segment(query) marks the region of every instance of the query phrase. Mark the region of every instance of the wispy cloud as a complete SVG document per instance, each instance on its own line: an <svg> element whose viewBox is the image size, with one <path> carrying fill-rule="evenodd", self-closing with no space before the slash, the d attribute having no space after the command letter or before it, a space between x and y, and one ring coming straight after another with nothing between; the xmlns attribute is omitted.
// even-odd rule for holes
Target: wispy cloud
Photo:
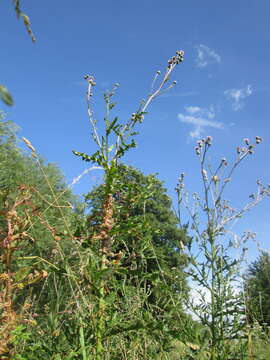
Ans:
<svg viewBox="0 0 270 360"><path fill-rule="evenodd" d="M224 95L227 96L228 99L232 101L232 109L235 111L237 111L243 108L244 106L244 102L243 100L248 97L253 93L253 89L252 89L251 85L247 85L247 87L240 89L229 89L225 91L224 90Z"/></svg>
<svg viewBox="0 0 270 360"><path fill-rule="evenodd" d="M216 117L213 105L208 108L202 108L198 106L190 106L185 108L185 114L181 113L178 114L178 117L181 122L193 125L193 130L188 133L191 138L200 138L205 131L205 128L209 127L212 128L221 129L224 127L223 123L213 120Z"/></svg>
<svg viewBox="0 0 270 360"><path fill-rule="evenodd" d="M194 96L199 94L199 92L195 91L187 91L189 92L185 92L179 93L181 92L176 93L170 92L163 93L160 97L166 98L169 97L183 97Z"/></svg>
<svg viewBox="0 0 270 360"><path fill-rule="evenodd" d="M221 56L217 54L214 50L206 46L206 45L201 44L197 46L196 45L197 54L196 61L196 65L201 68L203 68L209 65L210 64L216 63L220 63L221 61Z"/></svg>

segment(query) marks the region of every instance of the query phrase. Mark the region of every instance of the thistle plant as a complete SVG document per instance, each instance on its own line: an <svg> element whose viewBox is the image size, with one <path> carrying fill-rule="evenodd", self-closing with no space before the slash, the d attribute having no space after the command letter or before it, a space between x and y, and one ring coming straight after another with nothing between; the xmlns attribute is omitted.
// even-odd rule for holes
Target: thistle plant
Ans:
<svg viewBox="0 0 270 360"><path fill-rule="evenodd" d="M114 214L116 210L117 206L114 195L121 192L121 182L119 181L118 170L119 160L132 148L137 147L134 138L137 134L136 127L144 121L144 117L150 104L155 98L175 85L175 80L166 89L166 85L170 78L170 76L176 66L183 61L184 51L177 51L175 56L169 59L167 68L162 78L160 70L156 73L152 85L151 92L146 99L142 101L137 109L126 122L121 123L118 117L111 118L111 112L115 105L113 101L113 97L119 85L116 83L111 91L107 91L104 95L106 109L106 113L104 119L104 133L102 136L99 132L97 121L95 120L91 102L93 95L93 89L96 84L95 80L93 76L85 75L88 86L87 97L88 116L92 129L92 137L97 146L97 151L91 155L73 150L74 154L81 157L83 161L91 162L104 170L104 198L102 214L102 220L98 230L91 240L99 244L99 250L101 256L98 271L104 274L108 273L112 267L113 263L111 259L118 254L112 253L112 248L114 241L120 234L117 234ZM95 286L97 290L98 304L95 331L95 359L99 360L103 359L105 344L106 322L106 307L107 287L106 278L99 276L99 283ZM157 80L161 77L160 81L157 85Z"/></svg>
<svg viewBox="0 0 270 360"><path fill-rule="evenodd" d="M211 360L245 359L247 343L240 340L247 340L245 329L245 313L244 300L241 292L237 289L240 267L247 251L246 245L248 240L254 238L254 234L246 231L240 238L230 230L236 221L260 202L265 197L270 195L270 189L257 180L258 188L256 194L252 194L246 205L240 210L233 209L229 201L224 199L224 193L234 174L237 167L253 153L256 145L261 143L262 138L257 136L252 144L249 139L244 139L244 147L236 147L237 156L234 163L230 167L226 158L222 158L215 169L208 163L207 156L212 144L212 138L209 136L198 141L195 150L200 162L200 170L203 187L203 195L192 194L192 205L190 201L190 197L184 185L185 174L180 175L176 189L178 197L178 218L182 220L182 210L187 209L190 221L191 240L185 247L181 244L182 249L186 252L190 260L190 266L188 272L194 292L193 300L187 302L187 306L190 310L201 322L207 330L204 349L208 354ZM235 254L236 248L241 253Z"/></svg>

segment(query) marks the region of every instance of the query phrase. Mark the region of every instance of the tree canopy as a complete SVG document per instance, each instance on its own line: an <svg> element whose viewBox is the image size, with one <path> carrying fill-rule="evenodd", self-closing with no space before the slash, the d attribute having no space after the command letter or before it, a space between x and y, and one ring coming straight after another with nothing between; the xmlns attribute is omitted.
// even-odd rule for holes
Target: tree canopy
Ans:
<svg viewBox="0 0 270 360"><path fill-rule="evenodd" d="M248 319L250 323L258 322L261 324L265 324L270 325L270 257L269 253L262 252L259 258L255 261L249 265L245 280L245 290L247 302L247 309Z"/></svg>

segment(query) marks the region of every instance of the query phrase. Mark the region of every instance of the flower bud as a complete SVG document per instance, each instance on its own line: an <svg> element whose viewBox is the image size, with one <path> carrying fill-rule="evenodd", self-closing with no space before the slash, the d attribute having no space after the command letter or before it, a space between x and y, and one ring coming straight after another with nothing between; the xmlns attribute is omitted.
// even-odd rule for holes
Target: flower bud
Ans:
<svg viewBox="0 0 270 360"><path fill-rule="evenodd" d="M211 136L207 136L206 141L205 139L205 143L209 145L209 147L212 143L212 137Z"/></svg>

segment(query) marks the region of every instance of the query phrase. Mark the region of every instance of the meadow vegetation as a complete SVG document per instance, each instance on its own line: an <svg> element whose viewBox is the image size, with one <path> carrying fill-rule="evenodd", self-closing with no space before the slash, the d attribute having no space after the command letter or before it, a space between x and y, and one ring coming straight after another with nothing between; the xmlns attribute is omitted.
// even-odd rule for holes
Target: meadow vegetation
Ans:
<svg viewBox="0 0 270 360"><path fill-rule="evenodd" d="M96 149L91 155L75 150L73 154L89 164L88 172L98 169L103 171L102 184L91 189L82 202L75 197L56 166L45 162L28 139L23 137L28 153L19 146L16 126L1 114L0 133L0 359L33 360L43 359L62 360L85 359L102 360L176 359L203 360L266 360L270 358L270 258L268 253L262 253L256 262L250 264L243 277L242 270L249 242L253 240L255 234L248 232L236 237L230 232L232 224L270 194L270 188L258 181L256 191L239 211L224 196L240 163L246 162L263 139L257 135L253 141L244 138L243 145L237 147L235 161L231 166L225 158L218 160L216 167L208 162L208 154L213 146L213 138L209 136L198 141L194 152L200 161L197 171L201 173L202 189L200 194L189 193L185 185L185 174L180 174L175 190L179 208L175 211L161 181L153 174L147 175L124 163L125 154L135 148L139 128L144 124L150 102L177 84L170 76L185 58L182 49L169 59L164 72L159 71L155 74L150 93L124 123L115 114L114 96L119 86L117 83L104 94L105 114L103 122L97 122L93 115L94 77L89 75L84 76L87 88L87 112ZM21 13L19 1L13 1L17 15L23 17L27 30L34 41L29 19ZM0 96L7 105L12 105L13 101L6 88L1 86Z"/></svg>

